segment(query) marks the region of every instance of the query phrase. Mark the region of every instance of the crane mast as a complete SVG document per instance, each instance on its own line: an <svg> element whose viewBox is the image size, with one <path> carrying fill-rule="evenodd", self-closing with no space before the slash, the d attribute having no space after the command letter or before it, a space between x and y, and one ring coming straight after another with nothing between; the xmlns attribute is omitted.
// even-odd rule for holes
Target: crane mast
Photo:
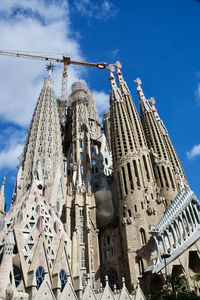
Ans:
<svg viewBox="0 0 200 300"><path fill-rule="evenodd" d="M82 66L95 67L101 69L106 69L108 64L104 63L94 63L77 61L71 60L72 59L68 56L64 56L61 58L45 56L28 54L26 53L8 51L4 50L0 50L0 55L16 57L23 58L39 60L47 61L57 63L62 63L63 65L62 79L61 92L61 113L60 111L61 119L61 123L64 123L65 121L66 110L67 104L67 89L68 69L68 65L77 65Z"/></svg>

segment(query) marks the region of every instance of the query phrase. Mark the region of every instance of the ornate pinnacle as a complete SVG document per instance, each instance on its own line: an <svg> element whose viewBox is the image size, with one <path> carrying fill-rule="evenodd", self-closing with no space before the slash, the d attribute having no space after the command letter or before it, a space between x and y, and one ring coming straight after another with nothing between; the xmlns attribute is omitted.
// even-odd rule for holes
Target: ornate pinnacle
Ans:
<svg viewBox="0 0 200 300"><path fill-rule="evenodd" d="M6 177L4 175L1 187L0 192L1 195L4 195L4 191L5 181Z"/></svg>
<svg viewBox="0 0 200 300"><path fill-rule="evenodd" d="M51 79L51 72L53 72L55 68L55 65L50 62L50 63L45 65L45 68L48 72L48 78Z"/></svg>
<svg viewBox="0 0 200 300"><path fill-rule="evenodd" d="M108 67L108 68L110 72L110 77L109 78L111 82L111 86L113 83L116 83L116 81L115 77L113 73L115 72L115 68L113 64L110 64Z"/></svg>
<svg viewBox="0 0 200 300"><path fill-rule="evenodd" d="M151 104L154 105L155 105L156 102L154 97L151 97L150 100Z"/></svg>
<svg viewBox="0 0 200 300"><path fill-rule="evenodd" d="M155 100L152 96L150 99L150 101L152 105L152 107L151 108L153 112L157 112L157 110L155 106L156 101Z"/></svg>
<svg viewBox="0 0 200 300"><path fill-rule="evenodd" d="M115 64L117 68L117 69L121 69L122 67L122 66L121 64L118 60Z"/></svg>
<svg viewBox="0 0 200 300"><path fill-rule="evenodd" d="M135 80L134 81L137 85L138 87L142 85L142 82L140 78L138 78Z"/></svg>
<svg viewBox="0 0 200 300"><path fill-rule="evenodd" d="M110 73L114 73L115 72L115 68L113 64L109 64L108 68L110 72Z"/></svg>

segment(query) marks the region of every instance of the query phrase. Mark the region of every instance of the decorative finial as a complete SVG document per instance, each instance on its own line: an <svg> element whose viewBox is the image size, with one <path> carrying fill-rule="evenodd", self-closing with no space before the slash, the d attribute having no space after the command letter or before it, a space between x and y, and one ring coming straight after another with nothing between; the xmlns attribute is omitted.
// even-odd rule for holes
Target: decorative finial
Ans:
<svg viewBox="0 0 200 300"><path fill-rule="evenodd" d="M89 283L90 279L90 275L91 274L87 273L87 283Z"/></svg>
<svg viewBox="0 0 200 300"><path fill-rule="evenodd" d="M103 291L103 285L100 281L100 293L104 292Z"/></svg>
<svg viewBox="0 0 200 300"><path fill-rule="evenodd" d="M111 64L108 66L109 72L110 70L110 75L109 79L111 82L111 86L115 85L116 84L116 80L114 74L113 73L115 72L115 68L113 64Z"/></svg>
<svg viewBox="0 0 200 300"><path fill-rule="evenodd" d="M155 103L155 99L156 98L152 97L150 99L151 104L154 105L155 105L156 101Z"/></svg>
<svg viewBox="0 0 200 300"><path fill-rule="evenodd" d="M106 274L105 279L106 286L108 286L108 276Z"/></svg>
<svg viewBox="0 0 200 300"><path fill-rule="evenodd" d="M122 286L125 287L125 279L126 278L122 277Z"/></svg>
<svg viewBox="0 0 200 300"><path fill-rule="evenodd" d="M1 187L0 192L1 195L4 195L4 191L5 181L6 177L4 175Z"/></svg>
<svg viewBox="0 0 200 300"><path fill-rule="evenodd" d="M119 85L120 91L121 89L122 94L126 95L130 95L130 92L126 83L123 77L121 70L122 66L120 62L118 60L115 64L116 68L117 68L117 72L116 72L118 79Z"/></svg>
<svg viewBox="0 0 200 300"><path fill-rule="evenodd" d="M121 61L117 61L115 64L117 68L117 69L121 69L122 67L121 63L119 62Z"/></svg>
<svg viewBox="0 0 200 300"><path fill-rule="evenodd" d="M152 105L152 107L151 108L153 112L157 112L157 110L155 106L156 101L155 100L152 96L150 99L150 101Z"/></svg>
<svg viewBox="0 0 200 300"><path fill-rule="evenodd" d="M138 87L142 85L142 82L140 78L138 78L135 80L134 81L137 85Z"/></svg>
<svg viewBox="0 0 200 300"><path fill-rule="evenodd" d="M108 68L110 72L110 73L114 73L115 72L115 68L113 64L109 64Z"/></svg>
<svg viewBox="0 0 200 300"><path fill-rule="evenodd" d="M45 68L48 72L48 78L51 79L51 72L53 72L55 68L55 65L50 62L50 63L45 65Z"/></svg>

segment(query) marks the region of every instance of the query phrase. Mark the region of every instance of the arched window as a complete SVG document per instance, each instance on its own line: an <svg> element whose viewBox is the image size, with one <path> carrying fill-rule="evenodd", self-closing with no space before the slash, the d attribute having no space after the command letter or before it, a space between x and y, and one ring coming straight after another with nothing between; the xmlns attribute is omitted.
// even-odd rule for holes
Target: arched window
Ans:
<svg viewBox="0 0 200 300"><path fill-rule="evenodd" d="M80 227L80 243L84 243L84 228L82 227Z"/></svg>
<svg viewBox="0 0 200 300"><path fill-rule="evenodd" d="M66 272L62 269L59 274L61 284L61 288L60 291L62 292L67 282L67 277Z"/></svg>
<svg viewBox="0 0 200 300"><path fill-rule="evenodd" d="M41 266L37 268L36 273L36 284L37 284L36 288L39 289L45 277L45 273L43 268Z"/></svg>
<svg viewBox="0 0 200 300"><path fill-rule="evenodd" d="M118 275L115 269L110 269L108 272L108 277L109 283L113 288L113 285L117 284L118 279Z"/></svg>
<svg viewBox="0 0 200 300"><path fill-rule="evenodd" d="M107 240L107 244L110 245L110 236L108 234L106 240Z"/></svg>
<svg viewBox="0 0 200 300"><path fill-rule="evenodd" d="M13 271L14 277L15 285L17 288L20 283L22 278L21 273L19 268L15 266L13 266Z"/></svg>
<svg viewBox="0 0 200 300"><path fill-rule="evenodd" d="M84 273L82 277L82 286L85 287L86 286L87 278L86 274Z"/></svg>
<svg viewBox="0 0 200 300"><path fill-rule="evenodd" d="M94 268L94 263L93 256L93 252L91 250L90 254L91 260L91 269L93 272Z"/></svg>
<svg viewBox="0 0 200 300"><path fill-rule="evenodd" d="M141 227L140 232L142 245L145 245L147 243L145 230L142 228Z"/></svg>
<svg viewBox="0 0 200 300"><path fill-rule="evenodd" d="M85 268L85 250L84 247L81 251L81 267Z"/></svg>
<svg viewBox="0 0 200 300"><path fill-rule="evenodd" d="M60 209L60 205L58 201L56 203L56 209L58 213Z"/></svg>
<svg viewBox="0 0 200 300"><path fill-rule="evenodd" d="M139 274L142 275L144 271L144 267L143 263L142 258L139 257L138 260L138 262Z"/></svg>

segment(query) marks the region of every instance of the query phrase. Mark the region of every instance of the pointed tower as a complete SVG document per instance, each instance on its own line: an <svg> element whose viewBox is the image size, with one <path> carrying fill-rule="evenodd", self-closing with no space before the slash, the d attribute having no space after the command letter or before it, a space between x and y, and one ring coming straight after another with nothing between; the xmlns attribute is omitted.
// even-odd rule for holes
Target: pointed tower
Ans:
<svg viewBox="0 0 200 300"><path fill-rule="evenodd" d="M5 196L4 192L5 182L5 177L4 175L3 180L0 191L0 219L1 221L1 217L4 215L5 209Z"/></svg>
<svg viewBox="0 0 200 300"><path fill-rule="evenodd" d="M64 199L63 192L63 162L62 145L60 124L59 117L55 95L53 82L49 76L44 82L33 116L27 138L17 178L17 182L16 193L19 197L25 193L29 188L33 179L33 173L35 173L38 178L43 184L44 188L43 192L45 196L57 212L61 213Z"/></svg>
<svg viewBox="0 0 200 300"><path fill-rule="evenodd" d="M123 78L121 71L121 65L117 61L117 74L119 82L119 86L117 86L114 75L114 67L110 65L110 72L111 90L110 94L111 132L111 137L113 156L113 161L114 175L118 190L120 227L122 242L123 253L124 271L130 290L132 284L135 284L141 272L141 260L143 260L142 264L146 265L147 257L144 256L150 253L142 253L140 257L135 253L146 244L149 238L148 231L148 225L151 219L154 224L164 210L164 206L157 203L155 181L149 153L143 131L135 106L126 83Z"/></svg>
<svg viewBox="0 0 200 300"><path fill-rule="evenodd" d="M161 201L165 201L166 207L168 207L174 199L178 192L176 181L176 176L174 172L173 167L168 154L168 151L165 144L164 136L168 134L166 129L159 117L157 111L155 107L155 101L152 97L149 102L145 97L141 87L142 82L141 82L140 78L136 79L137 89L139 95L140 103L140 110L141 120L144 130L145 135L151 155L151 159L153 166L155 176L157 185L159 190L157 191L160 193Z"/></svg>
<svg viewBox="0 0 200 300"><path fill-rule="evenodd" d="M16 187L16 195L8 213L1 219L0 226L0 253L1 257L0 264L0 298L5 297L7 292L13 293L13 298L34 299L38 299L42 297L45 299L62 299L67 280L71 283L72 281L70 266L71 262L71 241L67 233L67 226L61 222L60 215L62 208L63 194L62 190L64 178L62 167L63 159L60 126L54 91L53 83L49 76L44 83L32 120L25 146L20 168L18 173ZM3 189L1 189L1 195L3 195Z"/></svg>
<svg viewBox="0 0 200 300"><path fill-rule="evenodd" d="M142 82L139 78L135 80L137 86L137 90L139 95L140 101L140 109L141 119L147 141L149 149L150 149L153 166L157 184L160 189L160 196L165 198L168 207L174 199L180 189L179 184L180 181L179 174L183 179L184 184L188 185L184 173L182 166L179 160L176 152L173 146L166 128L159 116L159 115L155 106L155 99L152 97L150 101L146 99L142 90L141 86Z"/></svg>
<svg viewBox="0 0 200 300"><path fill-rule="evenodd" d="M106 138L102 135L96 107L93 97L85 82L81 80L72 85L72 92L69 99L69 104L67 114L66 136L65 139L67 161L66 162L66 173L68 174L67 189L66 212L66 223L72 225L68 229L72 239L72 271L75 281L77 280L77 284L81 290L84 286L87 272L96 288L99 286L100 275L99 270L99 252L98 233L96 217L96 210L95 191L108 186L104 175L108 171L110 156L104 140ZM107 158L107 165L105 162Z"/></svg>

